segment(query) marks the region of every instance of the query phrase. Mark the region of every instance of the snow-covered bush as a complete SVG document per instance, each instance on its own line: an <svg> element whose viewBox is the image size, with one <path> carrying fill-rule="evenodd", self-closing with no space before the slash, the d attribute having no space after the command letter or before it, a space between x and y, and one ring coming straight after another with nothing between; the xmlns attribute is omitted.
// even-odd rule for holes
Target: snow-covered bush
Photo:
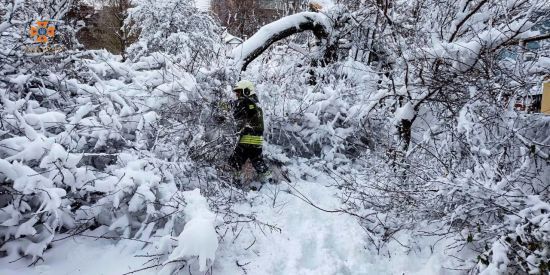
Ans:
<svg viewBox="0 0 550 275"><path fill-rule="evenodd" d="M543 115L514 110L515 101L540 89L542 78L550 73L543 57L528 61L523 59L521 41L539 34L530 30L536 23L549 19L534 10L549 9L544 1L518 2L462 1L405 1L384 5L380 3L364 3L347 15L351 20L342 22L343 26L332 25L335 33L345 30L339 38L339 51L349 49L349 55L340 55L329 65L322 67L309 67L316 55L306 43L297 42L273 47L266 57L251 63L245 73L246 77L258 80L260 99L268 118L269 142L280 145L291 154L326 159L326 166L336 173L344 200L355 213L364 213L362 221L367 231L378 236L372 239L388 241L397 230L407 229L428 234L422 227L429 223L433 234L457 239L457 247L464 247L473 253L461 268L479 271L501 265L502 258L486 256L505 253L508 260L505 270L537 272L544 270L548 257L545 251L515 240L498 247L507 247L493 252L492 244L505 239L519 228L533 228L520 237L542 246L548 241L541 224L526 226L543 218L545 213L525 215L534 195L548 201L548 118ZM311 72L315 72L315 86L309 85ZM513 220L514 216L526 217L524 221ZM509 52L518 53L510 58ZM514 254L521 247L522 253Z"/></svg>
<svg viewBox="0 0 550 275"><path fill-rule="evenodd" d="M532 93L549 72L546 59L522 60L520 41L532 35L530 27L540 19L532 10L545 8L543 1L498 2L480 1L398 1L393 3L345 1L317 12L304 13L270 26L283 26L280 32L261 31L262 37L268 44L257 45L263 52L276 38L301 31L300 25L313 32L274 46L247 67L240 77L255 81L264 113L269 157L288 160L286 155L310 158L309 167L299 176L314 177L325 171L338 188L346 206L341 211L358 217L378 251L400 230L409 230L414 234L435 235L456 240L455 248L471 252L460 266L473 272L497 273L503 271L540 273L548 270L549 120L546 116L514 110L515 99ZM128 61L103 51L77 51L72 49L53 55L24 53L26 26L41 10L60 20L71 2L53 0L27 9L32 1L3 1L0 10L0 104L0 250L3 256L40 258L60 231L76 235L91 229L102 230L102 237L134 240L155 248L162 271L169 274L190 263L197 255L199 272L204 272L212 262L217 247L216 230L232 223L217 225L213 212L226 219L239 218L230 204L239 198L215 169L230 155L235 138L230 111L225 108L241 57L225 61L217 24L192 6L192 1L135 1L126 23L139 38L129 49ZM229 118L222 124L215 122L218 115ZM513 59L504 54L510 51L518 53ZM72 31L67 28L65 35L72 38Z"/></svg>
<svg viewBox="0 0 550 275"><path fill-rule="evenodd" d="M483 274L500 274L505 273L510 270L515 270L531 274L543 274L548 272L550 268L548 262L550 258L548 248L550 245L550 239L548 233L548 229L550 221L550 205L545 201L541 201L539 196L530 196L522 200L523 208L514 215L508 215L504 221L505 231L491 243L488 243L483 254L478 256L478 270Z"/></svg>
<svg viewBox="0 0 550 275"><path fill-rule="evenodd" d="M70 192L89 179L89 172L77 166L82 156L68 151L61 136L68 118L65 111L73 103L69 99L71 94L65 87L61 88L61 79L67 75L56 73L74 68L69 57L72 52L70 43L74 37L74 30L69 27L58 26L64 33L55 42L62 42L67 51L54 57L27 53L31 38L27 37L28 26L36 20L49 19L60 20L70 8L69 3L60 3L56 1L3 1L0 10L2 17L0 24L0 32L2 36L0 43L0 102L2 107L0 113L0 159L2 166L0 173L2 200L0 204L0 234L2 238L0 250L15 258L20 254L39 259L57 232L72 228L76 225L70 214L71 199L75 195Z"/></svg>
<svg viewBox="0 0 550 275"><path fill-rule="evenodd" d="M45 1L30 7L35 2L5 1L8 5L2 5L0 29L3 37L0 43L0 224L0 255L12 257L29 256L39 260L59 232L69 232L77 235L86 230L102 227L111 238L138 239L146 243L157 230L166 236L178 236L184 229L184 221L189 218L182 211L187 199L180 192L200 187L206 190L204 178L212 179L216 173L190 160L206 142L217 137L205 124L213 121L209 114L215 93L209 90L199 92L199 87L210 87L222 83L204 72L199 78L182 68L190 64L207 64L212 55L188 56L179 52L177 57L161 50L141 53L133 62L122 62L120 56L114 56L104 51L76 51L69 47L63 52L37 54L26 53L23 48L30 42L25 36L30 20L36 17L63 19L63 13L71 8L70 1ZM195 38L209 39L209 54L217 44L217 37L213 31L216 25L205 16L204 23L211 27L202 33L196 28ZM59 26L59 37L71 37L75 32ZM196 252L191 251L181 254L191 256ZM205 213L205 218L211 219L211 214ZM206 257L213 260L212 251ZM189 41L189 47L196 45ZM203 254L199 253L202 262Z"/></svg>
<svg viewBox="0 0 550 275"><path fill-rule="evenodd" d="M194 71L204 66L211 65L222 52L221 43L220 28L207 13L199 11L195 6L193 0L164 0L160 1L146 0L136 0L132 2L133 6L128 12L126 23L132 34L138 35L138 41L127 50L131 59L136 60L140 57L155 52L161 52L169 55L182 65L187 71Z"/></svg>
<svg viewBox="0 0 550 275"><path fill-rule="evenodd" d="M375 22L365 19L365 28L379 39L372 41L371 54L376 54L378 67L390 69L383 76L376 91L367 96L372 103L365 106L365 124L375 136L377 151L369 157L385 159L389 165L384 170L374 166L369 178L356 176L351 187L347 181L344 186L359 199L351 204L391 213L403 220L386 229L386 233L399 228L417 228L420 221L440 224L441 230L432 233L456 237L460 245L472 250L474 254L506 252L510 261L504 269L538 272L532 265L527 269L525 262L542 264L548 261L548 255L523 247L524 253L515 254L514 249L492 251L491 244L504 239L523 223L511 222L513 216L521 216L532 196L539 196L547 201L550 195L546 187L548 183L548 117L514 110L515 100L528 95L539 89L543 76L550 71L541 69L539 60L524 61L521 52L520 41L535 34L529 30L535 23L548 19L536 14L534 10L548 8L543 1L532 1L507 3L484 1L456 2L413 2L397 2L380 14L380 6L366 6L362 13L367 16L371 7L376 13ZM544 238L528 233L521 238L539 240L540 245L544 245ZM517 52L516 60L505 57L505 52ZM492 266L493 257L479 256L485 261ZM462 268L472 268L473 263L467 260ZM531 215L527 220L538 219Z"/></svg>
<svg viewBox="0 0 550 275"><path fill-rule="evenodd" d="M322 81L316 86L307 85L309 73L307 68L291 68L281 64L282 69L274 69L272 64L277 62L274 57L261 71L263 84L258 85L260 99L264 105L266 116L266 125L270 130L269 134L270 142L281 146L288 154L305 157L319 157L329 160L351 158L357 157L368 145L369 136L363 132L359 114L366 104L368 98L356 90L375 87L378 76L368 70L362 72L362 77L356 81L350 79L360 69L353 67L353 62L334 65L326 68L337 72L326 81ZM286 79L285 75L290 71L295 72L295 75ZM345 68L348 72L338 72L339 68Z"/></svg>
<svg viewBox="0 0 550 275"><path fill-rule="evenodd" d="M210 211L209 206L206 200L200 193L198 189L181 193L187 204L184 209L185 215L187 218L184 229L182 230L177 239L177 243L166 260L163 269L159 272L162 274L173 274L181 265L177 263L180 260L184 260L198 255L199 261L198 271L203 272L207 271L207 263L209 266L213 262L218 245L218 237L214 227L215 215ZM171 241L169 231L166 231L164 246L160 247L160 252L169 252L170 248L166 243Z"/></svg>

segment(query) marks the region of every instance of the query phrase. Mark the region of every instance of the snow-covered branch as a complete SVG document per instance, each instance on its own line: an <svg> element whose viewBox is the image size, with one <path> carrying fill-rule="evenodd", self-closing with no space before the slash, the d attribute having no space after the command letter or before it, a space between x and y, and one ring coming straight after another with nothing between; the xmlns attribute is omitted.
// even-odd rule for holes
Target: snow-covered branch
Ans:
<svg viewBox="0 0 550 275"><path fill-rule="evenodd" d="M0 34L13 25L12 21L14 13L20 8L23 2L24 1L18 0L14 0L13 2L7 5L7 9L3 19L0 23Z"/></svg>
<svg viewBox="0 0 550 275"><path fill-rule="evenodd" d="M284 17L261 28L258 32L232 51L232 55L236 66L240 69L245 70L248 64L265 51L273 43L294 34L308 30L313 32L316 37L320 39L327 38L331 31L331 26L329 18L324 13L310 12L303 12L285 17Z"/></svg>

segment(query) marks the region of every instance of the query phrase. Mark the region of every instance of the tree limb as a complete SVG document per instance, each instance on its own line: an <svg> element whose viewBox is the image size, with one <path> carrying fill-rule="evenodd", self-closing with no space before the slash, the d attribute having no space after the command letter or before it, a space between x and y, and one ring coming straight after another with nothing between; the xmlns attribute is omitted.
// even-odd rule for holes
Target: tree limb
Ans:
<svg viewBox="0 0 550 275"><path fill-rule="evenodd" d="M247 65L260 55L275 42L294 34L308 30L313 32L316 37L320 40L326 40L330 32L331 26L327 17L323 13L309 12L300 13L284 17L261 28L255 34L232 51L232 56L236 65L241 71L246 69Z"/></svg>

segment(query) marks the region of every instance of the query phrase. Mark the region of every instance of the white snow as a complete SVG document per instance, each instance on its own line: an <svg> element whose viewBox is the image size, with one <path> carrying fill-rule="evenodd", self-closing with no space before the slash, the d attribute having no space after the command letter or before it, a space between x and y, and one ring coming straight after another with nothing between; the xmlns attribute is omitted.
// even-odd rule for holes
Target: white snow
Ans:
<svg viewBox="0 0 550 275"><path fill-rule="evenodd" d="M198 9L202 11L206 11L210 10L211 2L210 0L195 0L195 4Z"/></svg>
<svg viewBox="0 0 550 275"><path fill-rule="evenodd" d="M184 196L187 203L185 210L186 215L191 219L185 225L184 229L180 234L178 238L178 244L165 263L166 264L178 259L193 256L199 256L199 270L204 273L207 269L207 260L214 261L216 251L218 247L218 236L214 227L215 215L210 211L206 199L200 193L199 188L192 191L184 192ZM170 266L166 266L162 273L170 274L171 271Z"/></svg>
<svg viewBox="0 0 550 275"><path fill-rule="evenodd" d="M523 58L523 49L502 61L501 52L516 51L516 41L536 34L530 30L546 1L441 1L433 5L416 5L422 1L396 1L387 17L373 18L371 10L357 10L333 0L309 0L319 12L298 13L264 26L246 42L225 33L209 11L211 0L133 0L126 22L138 40L127 48L126 59L103 50L71 49L55 55L37 55L24 53L28 21L44 11L54 12L60 20L72 2L7 0L0 8L0 236L0 274L16 274L454 274L455 268L471 269L470 273L502 274L527 261L533 275L548 260L547 249L531 247L531 242L549 243L550 224L547 181L550 177L548 118L541 114L513 110L516 99L539 93L550 63L543 50ZM223 166L236 140L232 118L221 123L219 117L232 117L224 101L231 99L231 86L237 77L255 81L265 124L264 157L284 163L293 182L265 186L260 192L246 192L229 184ZM238 69L285 31L312 23L328 32L326 41L298 35L289 46L280 43L243 72ZM338 42L337 60L315 67L315 60ZM396 135L404 120L414 121L409 135ZM370 42L372 26L382 31ZM66 24L67 39L77 31ZM517 247L524 255L512 252Z"/></svg>
<svg viewBox="0 0 550 275"><path fill-rule="evenodd" d="M313 21L317 24L323 25L328 29L330 25L327 21L331 20L321 13L311 12L302 12L288 16L268 24L259 29L255 34L233 50L231 55L237 64L240 64L243 60L245 58L262 45L266 44L268 40L272 37L274 33L280 32L282 30L290 28L294 26L298 27L302 23Z"/></svg>
<svg viewBox="0 0 550 275"><path fill-rule="evenodd" d="M397 110L395 112L395 122L398 122L402 120L412 120L416 112L415 113L414 108L411 102L407 102L404 106L397 108Z"/></svg>
<svg viewBox="0 0 550 275"><path fill-rule="evenodd" d="M222 36L224 41L224 43L234 43L239 44L243 42L242 39L235 36L226 31L227 32L224 32Z"/></svg>
<svg viewBox="0 0 550 275"><path fill-rule="evenodd" d="M40 261L35 267L28 267L23 261L19 261L9 264L2 258L0 266L0 274L12 275L12 274L41 275L51 274L62 275L70 275L74 274L89 275L99 275L122 274L129 271L141 268L146 263L147 258L133 256L142 254L139 248L135 247L131 242L124 242L116 244L114 240L79 237L81 238L71 238L61 241L54 242L51 250L43 256L46 265ZM156 274L151 271L147 274Z"/></svg>
<svg viewBox="0 0 550 275"><path fill-rule="evenodd" d="M321 208L328 210L340 209L341 203L334 195L339 191L334 188L325 186L322 182L329 182L328 177L321 175L317 181L296 180L292 185L270 185L263 188L259 194L249 193L250 204L241 204L237 210L243 213L257 213L261 221L277 226L281 231L270 231L265 228L256 228L254 234L247 235L231 236L231 242L223 242L214 272L225 274L240 274L244 271L234 263L240 263L249 274L394 274L439 274L445 262L441 256L442 252L438 246L433 256L427 251L408 254L407 250L396 242L391 243L388 249L391 256L380 255L367 243L364 229L360 226L355 218L341 213L330 213L319 210L298 198L298 191ZM407 243L411 237L404 234L397 237L401 243ZM292 169L304 171L309 169L304 166L297 166ZM294 194L289 194L287 190Z"/></svg>
<svg viewBox="0 0 550 275"><path fill-rule="evenodd" d="M185 213L190 217L178 239L177 246L170 256L171 260L195 255L199 256L201 275L207 269L207 259L214 260L211 271L215 274L242 274L244 269L249 274L371 274L375 275L394 274L406 274L429 275L455 273L443 269L449 258L444 256L444 241L434 247L434 254L428 249L412 253L396 242L391 242L385 254L378 254L366 241L364 229L349 215L324 212L306 203L297 197L298 191L321 208L331 210L340 208L341 202L333 196L339 190L322 185L329 178L321 177L319 181L296 180L292 185L268 185L259 192L248 192L248 201L237 205L235 210L245 216L254 212L262 222L276 226L274 230L245 223L234 232L228 232L218 244L217 235L213 227L214 216L208 209L208 205L198 190L185 192L186 205ZM56 274L123 274L151 265L146 263L148 258L140 256L155 253L150 248L142 249L142 243L129 240L115 241L85 237L73 237L55 243L52 249L43 255L45 262L40 261L33 267L28 267L29 261L21 260L8 265L5 258L0 259L0 274ZM170 268L162 270L151 268L137 274L169 274ZM404 245L413 240L406 233L395 237ZM114 223L122 227L129 221L124 218ZM100 236L102 231L85 233L91 236ZM304 167L296 166L295 170L309 170ZM173 242L166 240L165 246ZM67 253L67 251L78 251L78 253Z"/></svg>

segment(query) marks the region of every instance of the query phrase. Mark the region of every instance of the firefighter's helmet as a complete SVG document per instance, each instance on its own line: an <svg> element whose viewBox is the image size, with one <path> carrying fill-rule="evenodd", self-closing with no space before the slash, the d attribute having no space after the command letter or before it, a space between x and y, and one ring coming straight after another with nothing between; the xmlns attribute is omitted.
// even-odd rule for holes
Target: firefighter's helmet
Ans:
<svg viewBox="0 0 550 275"><path fill-rule="evenodd" d="M251 81L247 80L240 80L240 81L236 83L235 87L232 89L235 91L241 91L244 96L248 96L255 95L255 89L254 85Z"/></svg>

